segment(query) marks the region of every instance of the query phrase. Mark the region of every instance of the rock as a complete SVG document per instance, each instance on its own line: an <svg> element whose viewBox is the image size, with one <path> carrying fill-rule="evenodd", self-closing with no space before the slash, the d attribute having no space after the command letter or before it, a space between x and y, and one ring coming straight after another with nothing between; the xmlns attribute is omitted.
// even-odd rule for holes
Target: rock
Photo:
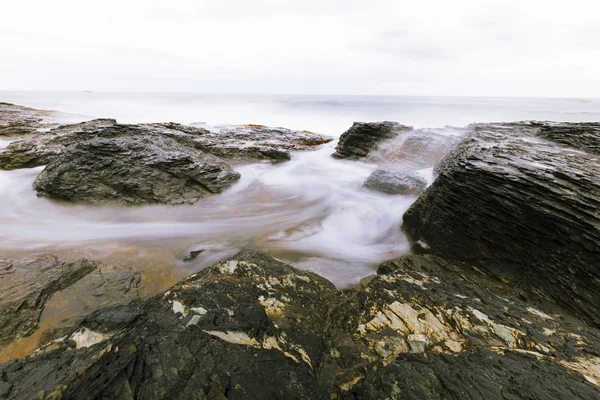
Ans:
<svg viewBox="0 0 600 400"><path fill-rule="evenodd" d="M176 142L179 148L185 148L187 153L194 149L220 158L232 164L240 164L265 160L279 162L290 159L290 151L315 149L318 145L334 140L332 138L305 131L294 131L283 128L270 128L257 125L228 126L212 127L210 129L173 123L129 125L119 124L113 119L99 119L78 124L62 126L52 130L46 134L11 143L4 152L0 154L0 168L5 169L27 168L45 165L72 146L82 142L92 140L97 136L116 138L124 140L145 138L150 142L161 142L165 141Z"/></svg>
<svg viewBox="0 0 600 400"><path fill-rule="evenodd" d="M431 167L437 166L440 161L443 157L460 139L466 133L466 129L460 128L444 127L446 128L422 128L409 131L395 137L395 138L381 142L378 147L370 152L365 161L376 164L381 168L394 169L400 169L410 171L415 171Z"/></svg>
<svg viewBox="0 0 600 400"><path fill-rule="evenodd" d="M69 263L60 262L54 255L42 255L18 260L0 260L0 344L4 344L16 338L30 335L37 329L40 317L46 302L53 294L71 285L90 273L97 268L97 264L86 260Z"/></svg>
<svg viewBox="0 0 600 400"><path fill-rule="evenodd" d="M403 229L412 240L415 250L430 252L446 259L473 262L482 270L493 274L500 279L527 287L530 292L553 300L596 325L600 325L600 162L596 151L598 124L523 123L508 124L482 124L471 126L473 132L443 160L437 172L438 176L432 185L404 215Z"/></svg>
<svg viewBox="0 0 600 400"><path fill-rule="evenodd" d="M427 183L425 179L414 174L407 174L403 172L381 169L376 169L367 179L364 183L364 186L373 190L389 194L409 195L414 194L420 194L425 190Z"/></svg>
<svg viewBox="0 0 600 400"><path fill-rule="evenodd" d="M395 138L399 135L413 130L413 128L393 122L386 121L384 122L364 123L356 122L345 132L341 135L335 152L332 156L339 159L344 159L357 160L365 157L383 141Z"/></svg>
<svg viewBox="0 0 600 400"><path fill-rule="evenodd" d="M163 398L168 392L179 398L207 397L212 398L320 398L323 391L315 373L324 352L321 334L327 327L327 297L336 293L332 284L314 274L299 271L260 252L244 251L230 260L222 262L188 278L165 293L146 302L138 317L130 313L132 323L112 324L116 329L112 331L100 328L114 316L103 317L98 311L92 319L95 326L86 321L64 341L51 344L49 350L42 350L25 359L0 365L0 382L11 385L9 398L32 398L40 394L60 393L63 398L80 398L117 397L126 393L135 398Z"/></svg>
<svg viewBox="0 0 600 400"><path fill-rule="evenodd" d="M52 116L53 112L45 110L39 110L20 106L8 103L0 102L0 137L7 136L23 136L38 133L42 130L57 126L58 125Z"/></svg>
<svg viewBox="0 0 600 400"><path fill-rule="evenodd" d="M175 204L191 204L210 194L220 193L239 179L240 174L232 170L230 166L213 156L202 152L192 147L185 147L169 137L154 138L146 135L135 128L120 127L118 137L110 130L102 130L88 140L81 140L70 146L58 157L52 158L44 170L40 174L33 185L39 196L45 196L72 201L81 201L90 203L121 202L128 204L148 204L152 203Z"/></svg>
<svg viewBox="0 0 600 400"><path fill-rule="evenodd" d="M557 304L529 296L518 287L498 281L465 263L450 263L434 256L407 256L381 264L376 275L362 291L337 291L330 282L312 273L300 271L261 252L246 250L229 259L193 275L145 303L98 310L67 334L66 339L55 341L25 359L0 364L0 387L8 398L163 398L168 394L175 398L499 398L503 395L518 398L598 398L600 390L593 382L600 380L600 359L596 350L600 344L600 331L565 313Z"/></svg>

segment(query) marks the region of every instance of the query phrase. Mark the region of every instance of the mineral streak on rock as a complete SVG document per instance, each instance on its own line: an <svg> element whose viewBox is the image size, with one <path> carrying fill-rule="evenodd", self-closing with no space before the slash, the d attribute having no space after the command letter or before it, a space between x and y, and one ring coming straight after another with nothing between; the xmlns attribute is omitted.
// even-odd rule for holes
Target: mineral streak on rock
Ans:
<svg viewBox="0 0 600 400"><path fill-rule="evenodd" d="M600 322L600 199L600 160L597 150L599 124L523 123L505 124L478 124L472 126L472 133L444 159L437 171L437 178L433 184L404 215L403 229L415 243L420 240L428 245L428 250L415 245L415 250L430 252L449 260L469 261L499 278L528 287L530 292L553 300L598 326Z"/></svg>
<svg viewBox="0 0 600 400"><path fill-rule="evenodd" d="M591 356L600 341L599 331L566 314L556 304L529 298L519 289L476 271L468 264L447 262L434 256L407 256L381 264L376 277L361 291L338 292L331 283L314 274L297 270L261 252L246 250L229 259L193 275L141 306L134 304L96 311L63 338L54 342L27 358L0 365L0 388L8 398L128 398L164 398L168 393L178 398L396 398L415 396L419 398L502 398L504 393L523 398L598 398L600 390L594 383L598 359Z"/></svg>

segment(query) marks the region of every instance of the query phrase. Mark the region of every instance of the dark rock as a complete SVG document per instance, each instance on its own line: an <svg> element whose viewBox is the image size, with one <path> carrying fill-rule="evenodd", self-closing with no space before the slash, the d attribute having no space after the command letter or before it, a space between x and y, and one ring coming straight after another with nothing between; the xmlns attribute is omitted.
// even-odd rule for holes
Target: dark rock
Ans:
<svg viewBox="0 0 600 400"><path fill-rule="evenodd" d="M131 318L132 323L112 324L118 330L108 333L97 325L104 325L101 311L85 322L63 342L57 342L25 359L0 365L0 382L11 384L9 398L49 397L51 392L64 398L112 398L124 393L131 394L131 398L162 398L168 394L177 398L321 398L323 391L316 377L316 370L324 353L322 333L326 328L328 302L322 301L335 293L333 285L314 274L299 271L260 252L244 251L231 260L220 263L186 279L167 292L148 301L139 315Z"/></svg>
<svg viewBox="0 0 600 400"><path fill-rule="evenodd" d="M361 291L338 292L329 282L312 273L299 271L258 251L245 251L192 276L142 305L134 304L95 311L61 341L54 342L25 359L0 364L0 387L9 399L42 398L196 398L495 398L501 395L534 399L570 397L598 398L600 389L587 380L600 379L599 331L564 313L556 304L537 299L531 302L522 300L520 289L477 271L470 264L450 263L433 256L407 256L381 264L376 277Z"/></svg>
<svg viewBox="0 0 600 400"><path fill-rule="evenodd" d="M596 399L599 393L597 389L579 377L566 373L565 368L555 363L539 359L534 356L509 351L502 355L485 349L474 352L463 353L456 356L443 354L403 354L387 366L371 372L345 395L340 398L349 399L381 399L385 398L425 400L458 399L565 399Z"/></svg>
<svg viewBox="0 0 600 400"><path fill-rule="evenodd" d="M384 122L364 123L356 122L345 132L341 135L335 152L332 156L335 158L357 160L365 157L383 141L391 139L399 135L413 130L413 128L393 122L386 121Z"/></svg>
<svg viewBox="0 0 600 400"><path fill-rule="evenodd" d="M389 194L397 194L404 195L419 194L423 192L427 185L426 180L419 176L412 174L406 174L406 172L381 169L376 169L367 179L364 183L364 186L373 190Z"/></svg>
<svg viewBox="0 0 600 400"><path fill-rule="evenodd" d="M598 124L525 123L472 125L473 132L442 162L435 182L405 214L403 228L415 244L422 244L420 251L427 251L447 259L468 261L504 280L524 286L541 297L548 297L595 324L600 325L600 202L600 163L594 146L598 139Z"/></svg>
<svg viewBox="0 0 600 400"><path fill-rule="evenodd" d="M73 284L96 269L99 264L84 260L71 263L60 262L55 256L49 255L40 256L17 260L0 260L0 344L4 344L16 338L30 335L37 329L40 317L46 302L53 294Z"/></svg>
<svg viewBox="0 0 600 400"><path fill-rule="evenodd" d="M183 258L183 261L187 262L196 259L203 251L204 253L204 249L200 249L202 250L198 250L190 251L188 255Z"/></svg>
<svg viewBox="0 0 600 400"><path fill-rule="evenodd" d="M283 128L270 128L257 125L227 126L214 127L210 129L173 123L128 125L120 124L111 119L99 119L78 124L62 126L52 130L46 134L11 143L4 153L0 153L0 168L7 169L26 168L45 165L72 146L84 142L94 140L96 136L107 138L127 140L134 138L160 143L165 141L176 142L178 148L185 148L187 153L195 149L207 154L213 155L233 164L240 164L265 160L276 162L290 160L290 151L314 149L318 145L329 142L332 138L305 131L295 131Z"/></svg>
<svg viewBox="0 0 600 400"><path fill-rule="evenodd" d="M53 111L39 110L7 103L0 102L0 136L22 136L39 133L43 129L47 129L58 126L52 117Z"/></svg>
<svg viewBox="0 0 600 400"><path fill-rule="evenodd" d="M539 126L539 130L536 133L537 136L543 138L562 144L568 147L576 148L594 154L600 155L600 124L596 123L562 123L548 122L546 123L532 123Z"/></svg>
<svg viewBox="0 0 600 400"><path fill-rule="evenodd" d="M90 140L80 140L66 149L60 156L53 158L34 182L34 187L40 195L66 200L99 203L111 201L120 201L130 204L164 203L169 204L188 204L193 203L209 194L220 193L239 179L240 174L234 171L225 163L215 157L190 147L186 147L168 137L156 138L145 135L136 128L120 127L117 138L110 129L100 131Z"/></svg>

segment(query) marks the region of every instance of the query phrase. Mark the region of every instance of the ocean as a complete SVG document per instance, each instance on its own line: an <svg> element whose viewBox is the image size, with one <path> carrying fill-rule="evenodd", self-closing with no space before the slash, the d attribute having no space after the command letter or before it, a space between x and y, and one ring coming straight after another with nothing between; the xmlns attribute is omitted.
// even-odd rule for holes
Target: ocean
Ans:
<svg viewBox="0 0 600 400"><path fill-rule="evenodd" d="M262 249L298 267L312 270L331 280L339 287L350 287L374 272L377 264L409 252L407 241L401 230L402 216L417 196L391 196L365 189L361 184L377 166L373 164L332 159L335 142L313 152L294 154L291 161L276 165L262 163L237 167L243 178L223 194L211 197L192 206L107 207L68 204L37 197L30 186L42 168L0 172L0 254L18 256L39 252L51 252L67 259L85 257L133 265L141 271L151 292L159 292L184 277L245 247ZM66 123L101 117L114 118L123 123L166 122L221 124L259 124L309 130L337 137L356 121L395 121L418 128L434 128L437 135L460 138L469 123L525 120L600 121L600 99L553 99L442 97L263 95L160 93L23 92L0 92L0 100L30 107L57 110L57 117ZM189 264L182 261L186 254L196 249L203 249L202 257ZM431 182L432 167L419 172ZM0 149L9 143L1 140Z"/></svg>

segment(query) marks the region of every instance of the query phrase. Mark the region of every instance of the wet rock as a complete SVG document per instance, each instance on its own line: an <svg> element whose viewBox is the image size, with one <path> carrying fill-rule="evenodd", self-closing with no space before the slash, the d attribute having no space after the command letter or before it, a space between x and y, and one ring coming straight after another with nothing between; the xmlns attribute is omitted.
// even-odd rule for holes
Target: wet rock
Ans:
<svg viewBox="0 0 600 400"><path fill-rule="evenodd" d="M553 300L598 326L600 322L600 219L600 160L596 150L598 124L524 123L507 124L482 124L471 126L473 132L441 163L434 183L405 214L403 228L413 241L416 250L430 252L449 260L469 261L500 279L527 287L531 294Z"/></svg>
<svg viewBox="0 0 600 400"><path fill-rule="evenodd" d="M365 161L376 164L381 168L394 169L400 169L408 171L414 171L437 166L443 157L460 139L466 133L466 129L461 128L444 127L446 128L424 128L412 130L399 135L392 139L383 141L373 150L369 154L365 159Z"/></svg>
<svg viewBox="0 0 600 400"><path fill-rule="evenodd" d="M152 203L175 204L191 204L210 194L220 193L239 179L240 174L232 170L230 166L215 157L190 147L186 147L168 137L157 138L149 137L135 128L119 127L117 135L111 130L102 130L88 140L81 140L70 146L58 157L52 158L44 170L40 173L33 186L39 195L65 200L93 203L114 202L123 202L127 204L148 204Z"/></svg>
<svg viewBox="0 0 600 400"><path fill-rule="evenodd" d="M130 314L132 323L113 324L115 331L101 328L107 322L123 314L123 310L107 316L100 312L84 322L63 341L55 343L25 359L0 365L0 382L11 385L9 398L48 398L51 393L60 394L63 399L113 397L127 393L134 398L162 398L168 393L180 398L208 397L215 398L321 398L323 390L315 374L324 352L322 335L327 322L327 298L336 293L333 285L314 274L299 271L260 252L246 251L186 279L168 291L148 301L138 315Z"/></svg>
<svg viewBox="0 0 600 400"><path fill-rule="evenodd" d="M518 288L498 281L465 263L450 263L433 256L407 256L381 264L375 277L360 291L337 292L332 284L317 275L295 269L260 252L246 250L229 259L193 275L142 305L137 303L96 311L69 332L64 340L55 341L26 359L0 364L0 386L9 398L163 398L168 395L177 398L492 398L502 395L523 398L598 397L600 388L593 383L600 379L599 331L570 316L554 303L528 296Z"/></svg>
<svg viewBox="0 0 600 400"><path fill-rule="evenodd" d="M356 160L366 157L373 150L383 141L395 138L399 135L413 130L413 128L393 122L386 121L382 122L366 123L356 122L345 132L340 137L339 142L336 148L336 152L332 154L333 158Z"/></svg>
<svg viewBox="0 0 600 400"><path fill-rule="evenodd" d="M83 260L72 263L65 263L58 260L54 255L42 255L18 260L0 260L0 344L4 344L16 338L31 335L37 328L40 317L46 302L53 294L73 284L96 269L98 264L93 262Z"/></svg>
<svg viewBox="0 0 600 400"><path fill-rule="evenodd" d="M404 354L385 367L371 372L340 398L347 399L383 399L381 398L430 400L437 399L524 399L596 399L599 391L587 382L567 373L563 367L557 364L539 359L532 355L510 352L501 355L487 350L481 350L471 353L462 353L457 356L441 354L424 355L420 354Z"/></svg>
<svg viewBox="0 0 600 400"><path fill-rule="evenodd" d="M0 136L23 136L38 133L42 130L58 126L52 115L53 111L39 110L7 103L0 102Z"/></svg>
<svg viewBox="0 0 600 400"><path fill-rule="evenodd" d="M233 165L266 160L278 163L290 159L290 151L309 150L334 139L329 137L305 131L295 131L284 128L272 128L254 125L207 127L189 126L173 123L128 125L120 124L111 119L99 119L78 124L62 126L52 130L46 134L11 143L4 153L0 154L0 168L7 169L26 168L44 165L65 152L73 145L92 140L97 136L126 140L144 137L147 141L160 143L167 141L177 144L177 148L185 148L187 153L196 150L208 155L213 155Z"/></svg>
<svg viewBox="0 0 600 400"><path fill-rule="evenodd" d="M419 176L414 174L408 174L402 171L398 171L381 169L376 169L367 179L364 183L364 186L373 190L389 194L409 195L422 193L425 189L427 185L426 180Z"/></svg>

